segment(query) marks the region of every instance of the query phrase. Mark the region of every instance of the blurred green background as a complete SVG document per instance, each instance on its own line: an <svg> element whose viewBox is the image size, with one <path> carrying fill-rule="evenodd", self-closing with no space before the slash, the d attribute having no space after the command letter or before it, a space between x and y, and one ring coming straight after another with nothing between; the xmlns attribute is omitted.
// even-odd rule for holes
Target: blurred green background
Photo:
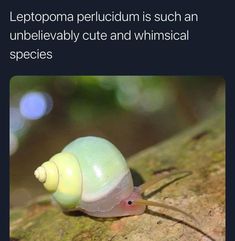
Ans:
<svg viewBox="0 0 235 241"><path fill-rule="evenodd" d="M11 207L24 205L30 200L40 194L45 194L43 187L34 177L33 173L35 168L61 150L67 144L74 139L83 136L91 135L104 137L111 141L127 157L141 150L159 142L225 108L224 103L225 84L223 78L218 77L166 76L16 76L11 79L10 85L10 203Z"/></svg>

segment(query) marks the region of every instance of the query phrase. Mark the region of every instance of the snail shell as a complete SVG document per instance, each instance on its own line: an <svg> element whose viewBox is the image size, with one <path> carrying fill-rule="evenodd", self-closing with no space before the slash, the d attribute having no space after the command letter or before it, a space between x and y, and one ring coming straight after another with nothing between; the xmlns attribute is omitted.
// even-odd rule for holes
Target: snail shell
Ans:
<svg viewBox="0 0 235 241"><path fill-rule="evenodd" d="M58 202L61 207L66 210L73 210L78 209L85 210L88 212L107 212L131 194L133 190L133 183L130 171L123 156L117 148L110 142L102 138L89 136L76 139L65 147L62 152L55 155L49 160L36 169L35 175L38 180L43 183L45 188L52 193L53 198Z"/></svg>

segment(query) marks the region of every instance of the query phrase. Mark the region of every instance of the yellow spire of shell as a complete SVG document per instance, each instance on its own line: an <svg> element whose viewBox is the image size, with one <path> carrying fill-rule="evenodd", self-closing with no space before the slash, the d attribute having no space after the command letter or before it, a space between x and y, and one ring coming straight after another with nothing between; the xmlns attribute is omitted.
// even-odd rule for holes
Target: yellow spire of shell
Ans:
<svg viewBox="0 0 235 241"><path fill-rule="evenodd" d="M34 174L37 179L43 184L46 190L53 193L53 196L56 200L61 206L61 207L65 209L69 208L75 208L79 203L81 198L82 188L82 176L79 164L75 156L69 153L58 153L52 157L49 161L45 162L39 167L35 170Z"/></svg>
<svg viewBox="0 0 235 241"><path fill-rule="evenodd" d="M46 175L47 177L46 172L46 171L44 167L41 166L37 168L34 173L35 177L41 182L44 183L46 180Z"/></svg>
<svg viewBox="0 0 235 241"><path fill-rule="evenodd" d="M45 189L49 191L50 192L55 192L57 188L59 180L59 172L55 163L51 161L46 161L48 162L45 162L39 167L35 170L34 174L37 179L44 185Z"/></svg>

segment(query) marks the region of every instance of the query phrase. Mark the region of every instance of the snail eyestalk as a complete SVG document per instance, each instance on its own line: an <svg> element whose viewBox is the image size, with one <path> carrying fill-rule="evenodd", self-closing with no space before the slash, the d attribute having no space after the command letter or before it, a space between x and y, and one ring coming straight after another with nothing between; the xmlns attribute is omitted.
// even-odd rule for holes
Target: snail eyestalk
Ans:
<svg viewBox="0 0 235 241"><path fill-rule="evenodd" d="M190 214L189 214L182 210L173 206L168 205L160 203L153 201L146 200L142 199L139 199L132 201L136 204L150 206L160 207L164 208L178 212L179 212L183 214L188 217L194 221L198 223L198 221Z"/></svg>
<svg viewBox="0 0 235 241"><path fill-rule="evenodd" d="M183 174L185 175L181 177L187 176L192 174L192 172L190 171L176 171L174 172L173 172L161 175L162 176L157 176L148 181L143 184L139 186L139 189L141 194L145 192L149 187L155 184L161 180L172 176L175 175L179 174Z"/></svg>

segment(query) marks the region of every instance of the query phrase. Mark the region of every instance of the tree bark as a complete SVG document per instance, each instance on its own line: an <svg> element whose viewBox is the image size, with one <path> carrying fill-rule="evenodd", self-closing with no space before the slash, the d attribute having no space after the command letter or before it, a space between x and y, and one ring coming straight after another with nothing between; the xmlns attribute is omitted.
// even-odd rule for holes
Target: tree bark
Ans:
<svg viewBox="0 0 235 241"><path fill-rule="evenodd" d="M164 179L155 185L151 187L145 195L149 200L153 200L180 208L194 216L198 221L198 223L179 213L169 210L163 208L151 207L142 215L129 217L106 219L90 217L79 213L69 215L64 213L57 207L48 202L48 198L38 198L26 207L14 209L10 211L10 230L11 240L28 241L62 241L107 240L118 241L122 240L141 241L155 240L158 241L172 241L176 240L189 241L200 241L213 240L220 241L225 240L225 144L224 113L221 113L192 128L164 142L149 148L129 158L128 163L130 167L135 173L134 178L134 182L138 182L138 176L136 173L140 174L144 180L148 180L154 176L169 172L174 169L192 171L192 174L185 177L178 175Z"/></svg>

